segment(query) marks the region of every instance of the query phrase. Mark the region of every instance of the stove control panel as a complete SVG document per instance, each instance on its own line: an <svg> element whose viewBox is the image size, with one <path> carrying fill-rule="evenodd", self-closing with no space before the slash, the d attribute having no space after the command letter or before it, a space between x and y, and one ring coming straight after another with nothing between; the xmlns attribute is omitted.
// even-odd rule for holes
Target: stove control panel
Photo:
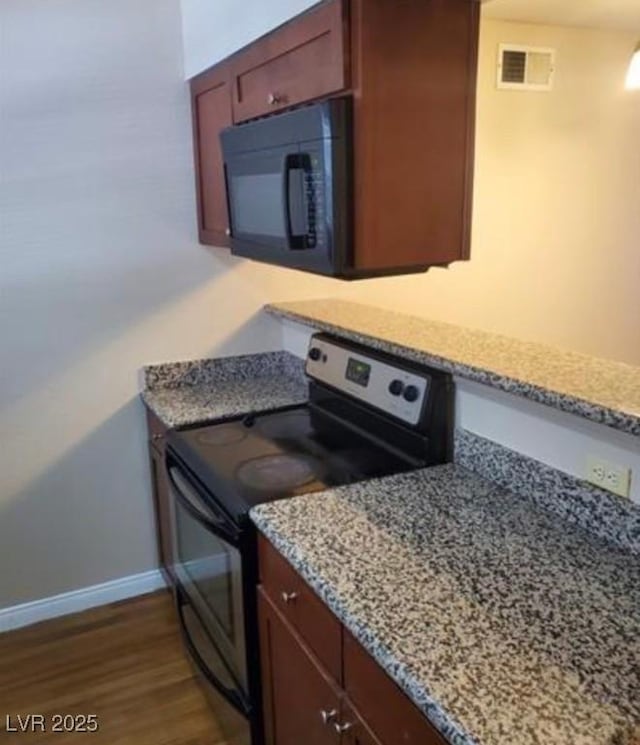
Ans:
<svg viewBox="0 0 640 745"><path fill-rule="evenodd" d="M350 396L413 425L418 424L429 389L430 379L428 374L422 375L414 371L403 368L401 362L397 365L368 355L359 349L355 350L322 336L312 336L306 362L306 371L309 376Z"/></svg>

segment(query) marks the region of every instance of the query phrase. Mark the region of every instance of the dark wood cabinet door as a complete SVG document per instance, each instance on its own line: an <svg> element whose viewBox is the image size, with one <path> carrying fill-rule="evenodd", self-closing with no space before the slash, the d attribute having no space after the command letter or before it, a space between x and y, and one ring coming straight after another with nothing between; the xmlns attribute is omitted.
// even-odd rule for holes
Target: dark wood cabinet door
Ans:
<svg viewBox="0 0 640 745"><path fill-rule="evenodd" d="M319 98L346 88L348 84L348 64L346 4L343 0L329 0L314 7L252 44L232 58L233 96L233 115L236 122L275 112L297 104Z"/></svg>
<svg viewBox="0 0 640 745"><path fill-rule="evenodd" d="M335 728L340 709L340 692L265 593L259 587L258 598L265 731L266 745L337 745L337 734Z"/></svg>
<svg viewBox="0 0 640 745"><path fill-rule="evenodd" d="M264 591L318 659L320 663L336 682L340 684L342 677L342 628L340 622L284 557L273 547L265 537L258 536L259 554L260 578Z"/></svg>
<svg viewBox="0 0 640 745"><path fill-rule="evenodd" d="M156 522L157 545L161 570L167 582L171 585L173 584L173 567L170 514L170 493L163 452L150 444L149 449L152 489Z"/></svg>
<svg viewBox="0 0 640 745"><path fill-rule="evenodd" d="M151 445L157 449L161 455L164 455L166 443L166 436L167 428L160 418L154 414L151 410L147 408L146 413L148 437Z"/></svg>
<svg viewBox="0 0 640 745"><path fill-rule="evenodd" d="M476 73L480 3L470 0L351 0L354 107L354 200L355 242L354 261L356 268L364 272L445 264L469 257L471 215Z"/></svg>
<svg viewBox="0 0 640 745"><path fill-rule="evenodd" d="M445 741L416 706L349 632L345 628L343 657L344 673L344 687L349 700L383 745L446 745Z"/></svg>
<svg viewBox="0 0 640 745"><path fill-rule="evenodd" d="M344 699L343 701L339 726L341 733L340 745L397 745L396 741L390 742L381 742L374 734L363 720L356 712L353 708L348 699Z"/></svg>
<svg viewBox="0 0 640 745"><path fill-rule="evenodd" d="M199 239L201 243L220 246L229 246L229 225L223 159L219 136L220 130L232 124L232 112L229 68L227 64L223 63L194 78L191 84L191 93L198 221Z"/></svg>

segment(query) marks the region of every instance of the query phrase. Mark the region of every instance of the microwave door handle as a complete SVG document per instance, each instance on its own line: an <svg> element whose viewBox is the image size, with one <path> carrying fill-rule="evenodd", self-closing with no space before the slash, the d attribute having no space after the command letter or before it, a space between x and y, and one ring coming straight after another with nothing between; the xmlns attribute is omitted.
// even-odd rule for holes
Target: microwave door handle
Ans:
<svg viewBox="0 0 640 745"><path fill-rule="evenodd" d="M290 172L294 167L293 163L297 159L297 155L289 153L284 156L282 168L282 198L284 225L285 231L286 248L291 250L292 246L290 196Z"/></svg>
<svg viewBox="0 0 640 745"><path fill-rule="evenodd" d="M237 539L237 533L231 526L229 520L223 515L215 511L211 506L207 505L208 512L205 512L199 504L200 498L175 468L169 467L168 472L170 483L179 502L191 515L197 521L205 527L228 541L236 543Z"/></svg>
<svg viewBox="0 0 640 745"><path fill-rule="evenodd" d="M286 246L287 249L297 249L306 248L307 242L307 234L302 234L293 235L291 227L291 208L290 185L290 174L292 170L307 169L305 156L298 153L289 153L284 156L282 170L282 199Z"/></svg>
<svg viewBox="0 0 640 745"><path fill-rule="evenodd" d="M228 226L226 232L227 237L233 237L234 230L233 227L233 216L231 206L232 205L227 163L225 162L223 165L224 178L227 221ZM204 223L204 217L202 217L203 225Z"/></svg>

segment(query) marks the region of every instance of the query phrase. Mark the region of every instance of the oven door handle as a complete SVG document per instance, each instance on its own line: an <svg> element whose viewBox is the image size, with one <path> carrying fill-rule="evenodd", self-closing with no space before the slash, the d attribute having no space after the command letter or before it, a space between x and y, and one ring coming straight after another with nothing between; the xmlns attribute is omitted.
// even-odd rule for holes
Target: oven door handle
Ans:
<svg viewBox="0 0 640 745"><path fill-rule="evenodd" d="M183 611L183 607L186 602L183 592L177 585L175 591L175 602L182 639L192 659L201 673L210 684L237 710L248 716L251 711L251 705L243 694L240 688L230 688L224 685L211 671L189 635ZM218 656L222 659L215 645L211 642Z"/></svg>
<svg viewBox="0 0 640 745"><path fill-rule="evenodd" d="M175 466L169 466L167 470L171 487L172 487L176 497L180 503L196 521L215 534L232 544L237 544L239 535L229 518L209 504L206 505L206 511L200 506L201 500L197 493L190 485Z"/></svg>

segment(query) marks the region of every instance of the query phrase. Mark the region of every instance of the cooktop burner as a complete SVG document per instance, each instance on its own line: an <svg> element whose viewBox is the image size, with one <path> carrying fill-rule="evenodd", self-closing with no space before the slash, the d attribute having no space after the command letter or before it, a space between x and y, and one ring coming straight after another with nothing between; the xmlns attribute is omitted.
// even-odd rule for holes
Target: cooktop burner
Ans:
<svg viewBox="0 0 640 745"><path fill-rule="evenodd" d="M268 491L287 491L296 489L316 479L321 471L321 463L310 456L289 454L264 455L239 465L235 475L241 483L252 488Z"/></svg>
<svg viewBox="0 0 640 745"><path fill-rule="evenodd" d="M311 406L307 404L298 407L252 415L237 420L203 426L170 433L169 448L176 453L218 501L222 502L232 516L241 520L255 504L354 482L367 478L403 471L415 467L416 463Z"/></svg>

